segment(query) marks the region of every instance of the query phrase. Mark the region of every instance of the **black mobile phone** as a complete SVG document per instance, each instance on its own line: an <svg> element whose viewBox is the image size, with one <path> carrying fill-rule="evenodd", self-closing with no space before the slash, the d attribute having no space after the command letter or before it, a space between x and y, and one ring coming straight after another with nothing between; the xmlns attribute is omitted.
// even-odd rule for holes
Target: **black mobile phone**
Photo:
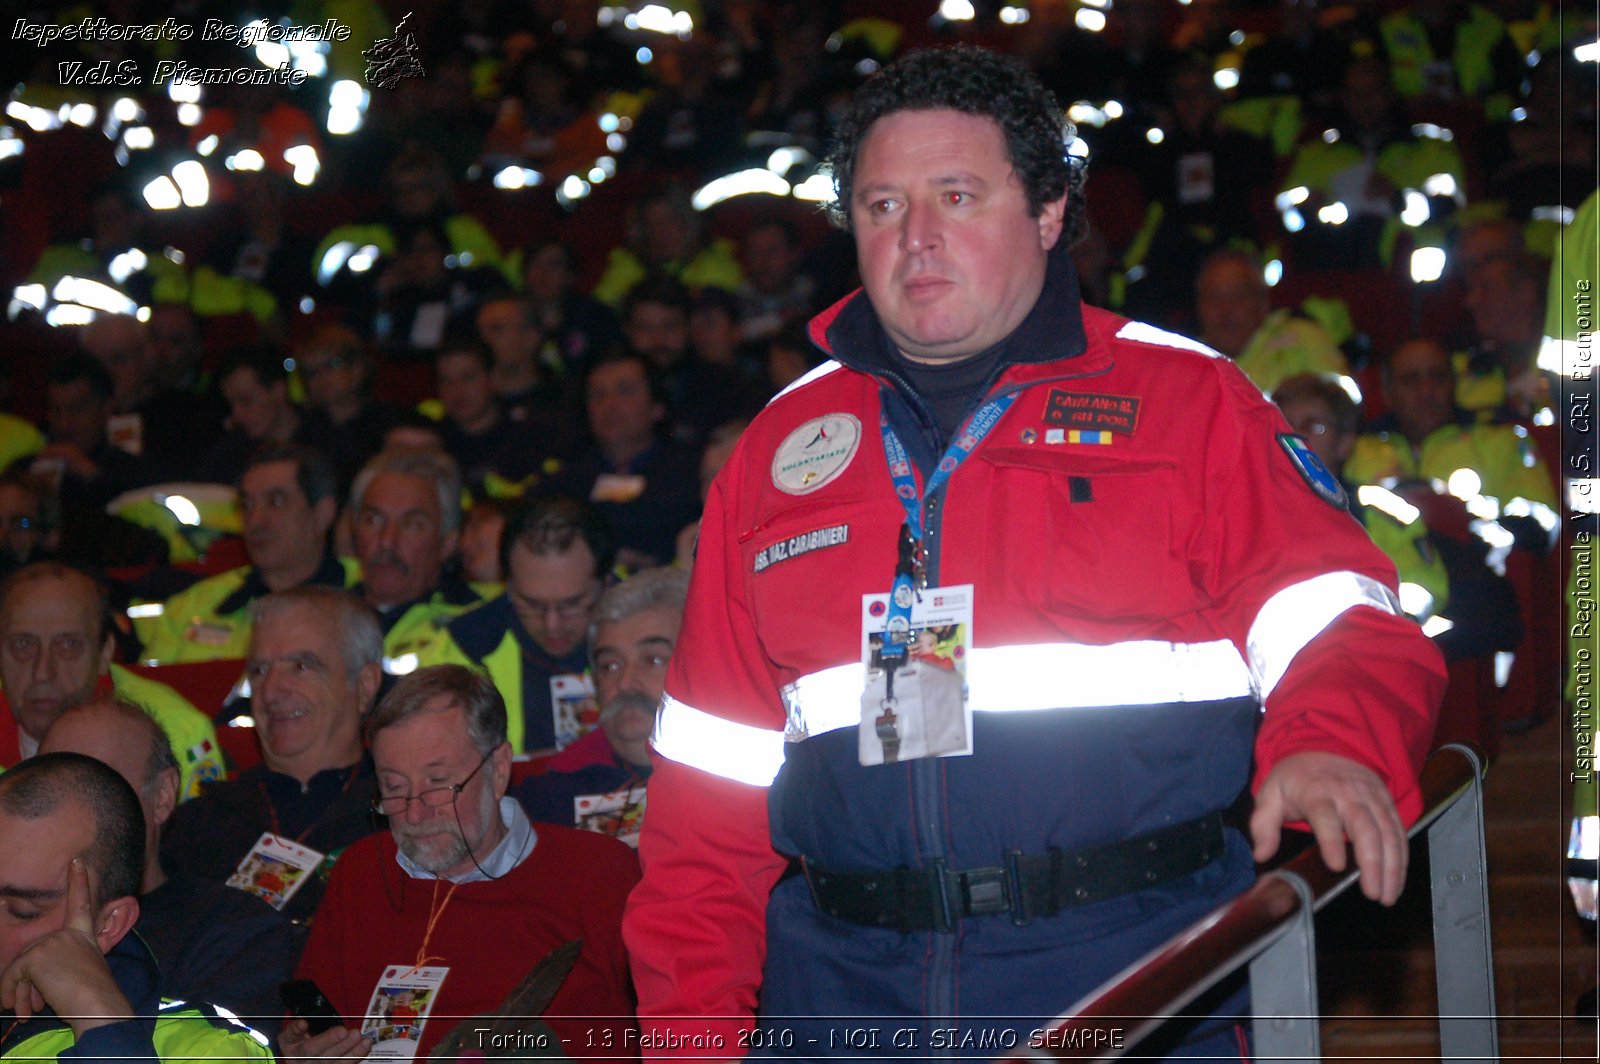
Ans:
<svg viewBox="0 0 1600 1064"><path fill-rule="evenodd" d="M314 1035L344 1024L343 1018L338 1014L322 991L313 980L305 979L296 979L282 983L279 989L280 998L292 1015L307 1020L310 1034Z"/></svg>

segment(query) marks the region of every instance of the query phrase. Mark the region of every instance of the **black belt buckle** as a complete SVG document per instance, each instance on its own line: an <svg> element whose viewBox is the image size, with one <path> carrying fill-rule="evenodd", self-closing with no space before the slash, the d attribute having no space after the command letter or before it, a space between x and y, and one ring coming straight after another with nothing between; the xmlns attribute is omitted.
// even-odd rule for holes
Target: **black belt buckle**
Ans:
<svg viewBox="0 0 1600 1064"><path fill-rule="evenodd" d="M997 867L985 867L966 870L957 874L963 915L986 915L1010 912L1014 905L1010 878L1006 869Z"/></svg>

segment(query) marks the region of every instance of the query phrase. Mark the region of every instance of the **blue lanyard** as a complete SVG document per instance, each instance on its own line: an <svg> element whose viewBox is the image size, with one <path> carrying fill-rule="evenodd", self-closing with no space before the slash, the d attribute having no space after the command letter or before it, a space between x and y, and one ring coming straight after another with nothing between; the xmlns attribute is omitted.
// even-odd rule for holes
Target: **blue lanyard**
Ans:
<svg viewBox="0 0 1600 1064"><path fill-rule="evenodd" d="M916 555L920 552L924 530L922 520L922 496L918 491L907 452L889 422L886 412L880 411L880 425L890 476L907 517L900 546L900 555L889 597L886 631L881 652L882 659L896 662L905 655L910 636L911 608L915 597L914 576ZM1016 391L993 398L977 410L957 432L926 482L926 495L934 495L942 489L953 473L989 434L1017 397Z"/></svg>

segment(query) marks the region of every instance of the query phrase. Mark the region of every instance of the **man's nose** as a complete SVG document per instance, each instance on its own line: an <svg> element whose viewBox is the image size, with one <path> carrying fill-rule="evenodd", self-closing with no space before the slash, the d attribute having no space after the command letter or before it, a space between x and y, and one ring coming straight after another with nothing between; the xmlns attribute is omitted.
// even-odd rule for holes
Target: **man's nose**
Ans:
<svg viewBox="0 0 1600 1064"><path fill-rule="evenodd" d="M907 203L902 223L901 238L902 249L909 253L919 253L939 247L942 242L940 218L933 204L918 202Z"/></svg>
<svg viewBox="0 0 1600 1064"><path fill-rule="evenodd" d="M33 669L33 677L35 681L48 680L54 680L57 670L57 660L55 652L49 641L43 641L35 658Z"/></svg>
<svg viewBox="0 0 1600 1064"><path fill-rule="evenodd" d="M617 686L618 693L642 694L647 692L647 688L643 681L645 670L640 663L630 661L624 663L618 677Z"/></svg>
<svg viewBox="0 0 1600 1064"><path fill-rule="evenodd" d="M434 814L435 810L427 806L420 800L414 798L407 803L404 815L404 821L409 824L420 824L431 818Z"/></svg>

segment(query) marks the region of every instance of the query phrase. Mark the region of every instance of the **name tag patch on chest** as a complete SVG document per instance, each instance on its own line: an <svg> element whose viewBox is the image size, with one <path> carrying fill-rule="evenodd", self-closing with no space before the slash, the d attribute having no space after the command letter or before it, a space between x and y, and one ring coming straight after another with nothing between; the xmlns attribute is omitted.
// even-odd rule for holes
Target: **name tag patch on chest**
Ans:
<svg viewBox="0 0 1600 1064"><path fill-rule="evenodd" d="M759 573L773 565L799 557L812 551L847 544L849 537L849 525L838 524L790 537L771 544L758 552L752 564L752 572Z"/></svg>
<svg viewBox="0 0 1600 1064"><path fill-rule="evenodd" d="M1074 393L1052 388L1049 394L1044 417L1045 422L1069 430L1068 442L1110 443L1109 433L1132 435L1136 427L1141 400L1137 397L1084 393ZM1047 435L1047 442L1056 442Z"/></svg>

